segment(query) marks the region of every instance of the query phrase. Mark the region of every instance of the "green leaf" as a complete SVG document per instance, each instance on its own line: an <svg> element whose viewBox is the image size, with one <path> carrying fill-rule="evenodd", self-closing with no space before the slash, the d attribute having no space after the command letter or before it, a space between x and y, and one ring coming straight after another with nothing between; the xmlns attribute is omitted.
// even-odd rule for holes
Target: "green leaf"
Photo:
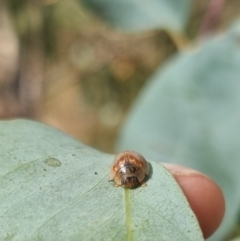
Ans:
<svg viewBox="0 0 240 241"><path fill-rule="evenodd" d="M118 150L130 149L139 151L149 159L182 164L199 170L213 178L219 184L223 191L226 199L227 209L223 224L214 236L210 240L222 240L232 230L237 219L240 201L240 177L239 173L240 167L240 130L239 126L240 122L240 46L239 42L240 36L240 24L225 35L208 41L193 52L179 54L155 74L134 105L122 130L118 144Z"/></svg>
<svg viewBox="0 0 240 241"><path fill-rule="evenodd" d="M168 241L175 240L197 240L203 240L197 221L176 181L167 170L158 163L151 162L153 171L151 179L147 182L147 186L131 190L115 187L109 180L109 170L114 156L101 153L50 127L37 123L24 120L12 121L0 122L0 147L1 157L0 180L0 240L5 241L45 241L106 240L164 240Z"/></svg>
<svg viewBox="0 0 240 241"><path fill-rule="evenodd" d="M190 10L191 8L192 0L127 0L82 0L85 4L97 12L97 14L107 20L112 24L117 27L127 30L134 31L146 30L151 29L166 29L181 32L179 31L183 31L188 19Z"/></svg>

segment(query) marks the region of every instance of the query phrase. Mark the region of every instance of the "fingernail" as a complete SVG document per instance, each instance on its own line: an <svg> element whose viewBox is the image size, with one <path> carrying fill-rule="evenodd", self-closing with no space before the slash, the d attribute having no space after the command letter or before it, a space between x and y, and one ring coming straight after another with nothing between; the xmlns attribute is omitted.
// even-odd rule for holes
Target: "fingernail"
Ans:
<svg viewBox="0 0 240 241"><path fill-rule="evenodd" d="M181 166L176 164L162 163L163 166L169 170L172 174L177 175L182 175L186 176L189 175L193 175L193 174L197 175L206 176L200 172L197 171L187 167Z"/></svg>

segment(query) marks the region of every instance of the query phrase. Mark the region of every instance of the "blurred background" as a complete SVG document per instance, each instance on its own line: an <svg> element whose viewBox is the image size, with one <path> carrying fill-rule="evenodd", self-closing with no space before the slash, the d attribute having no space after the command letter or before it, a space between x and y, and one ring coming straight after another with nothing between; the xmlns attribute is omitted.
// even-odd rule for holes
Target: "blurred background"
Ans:
<svg viewBox="0 0 240 241"><path fill-rule="evenodd" d="M182 49L188 47L200 38L209 5L208 0L194 1L187 26L184 34L174 35L165 30L146 31L139 33L126 33L108 25L89 9L82 5L80 0L0 0L0 115L0 119L27 118L37 120L58 128L93 147L106 152L114 152L114 141L131 105L141 89L153 72L169 58ZM211 30L217 32L224 30L239 14L240 0L229 0L225 2L217 21Z"/></svg>

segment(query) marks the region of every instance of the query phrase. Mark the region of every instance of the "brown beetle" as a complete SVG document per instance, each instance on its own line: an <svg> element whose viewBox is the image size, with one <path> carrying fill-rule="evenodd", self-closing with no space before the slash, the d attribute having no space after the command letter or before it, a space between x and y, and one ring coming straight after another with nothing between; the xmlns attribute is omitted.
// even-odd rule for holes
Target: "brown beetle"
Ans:
<svg viewBox="0 0 240 241"><path fill-rule="evenodd" d="M141 185L145 185L144 179L150 174L150 169L149 164L145 159L143 156L136 152L132 151L124 151L116 156L110 170L110 179L115 182L115 186L121 186L124 188L135 188Z"/></svg>

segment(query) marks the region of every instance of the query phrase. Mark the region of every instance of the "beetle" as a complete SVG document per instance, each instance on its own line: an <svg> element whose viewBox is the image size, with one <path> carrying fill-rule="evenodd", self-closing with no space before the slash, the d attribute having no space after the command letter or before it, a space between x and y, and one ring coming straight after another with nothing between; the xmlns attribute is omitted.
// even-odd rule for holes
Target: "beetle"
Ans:
<svg viewBox="0 0 240 241"><path fill-rule="evenodd" d="M136 152L132 151L125 151L123 152L118 154L115 158L111 167L110 172L110 181L113 181L117 187L120 186L124 188L130 189L135 188L141 185L143 186L146 185L145 181L146 177L150 175L150 168L149 164L145 159L143 156Z"/></svg>

